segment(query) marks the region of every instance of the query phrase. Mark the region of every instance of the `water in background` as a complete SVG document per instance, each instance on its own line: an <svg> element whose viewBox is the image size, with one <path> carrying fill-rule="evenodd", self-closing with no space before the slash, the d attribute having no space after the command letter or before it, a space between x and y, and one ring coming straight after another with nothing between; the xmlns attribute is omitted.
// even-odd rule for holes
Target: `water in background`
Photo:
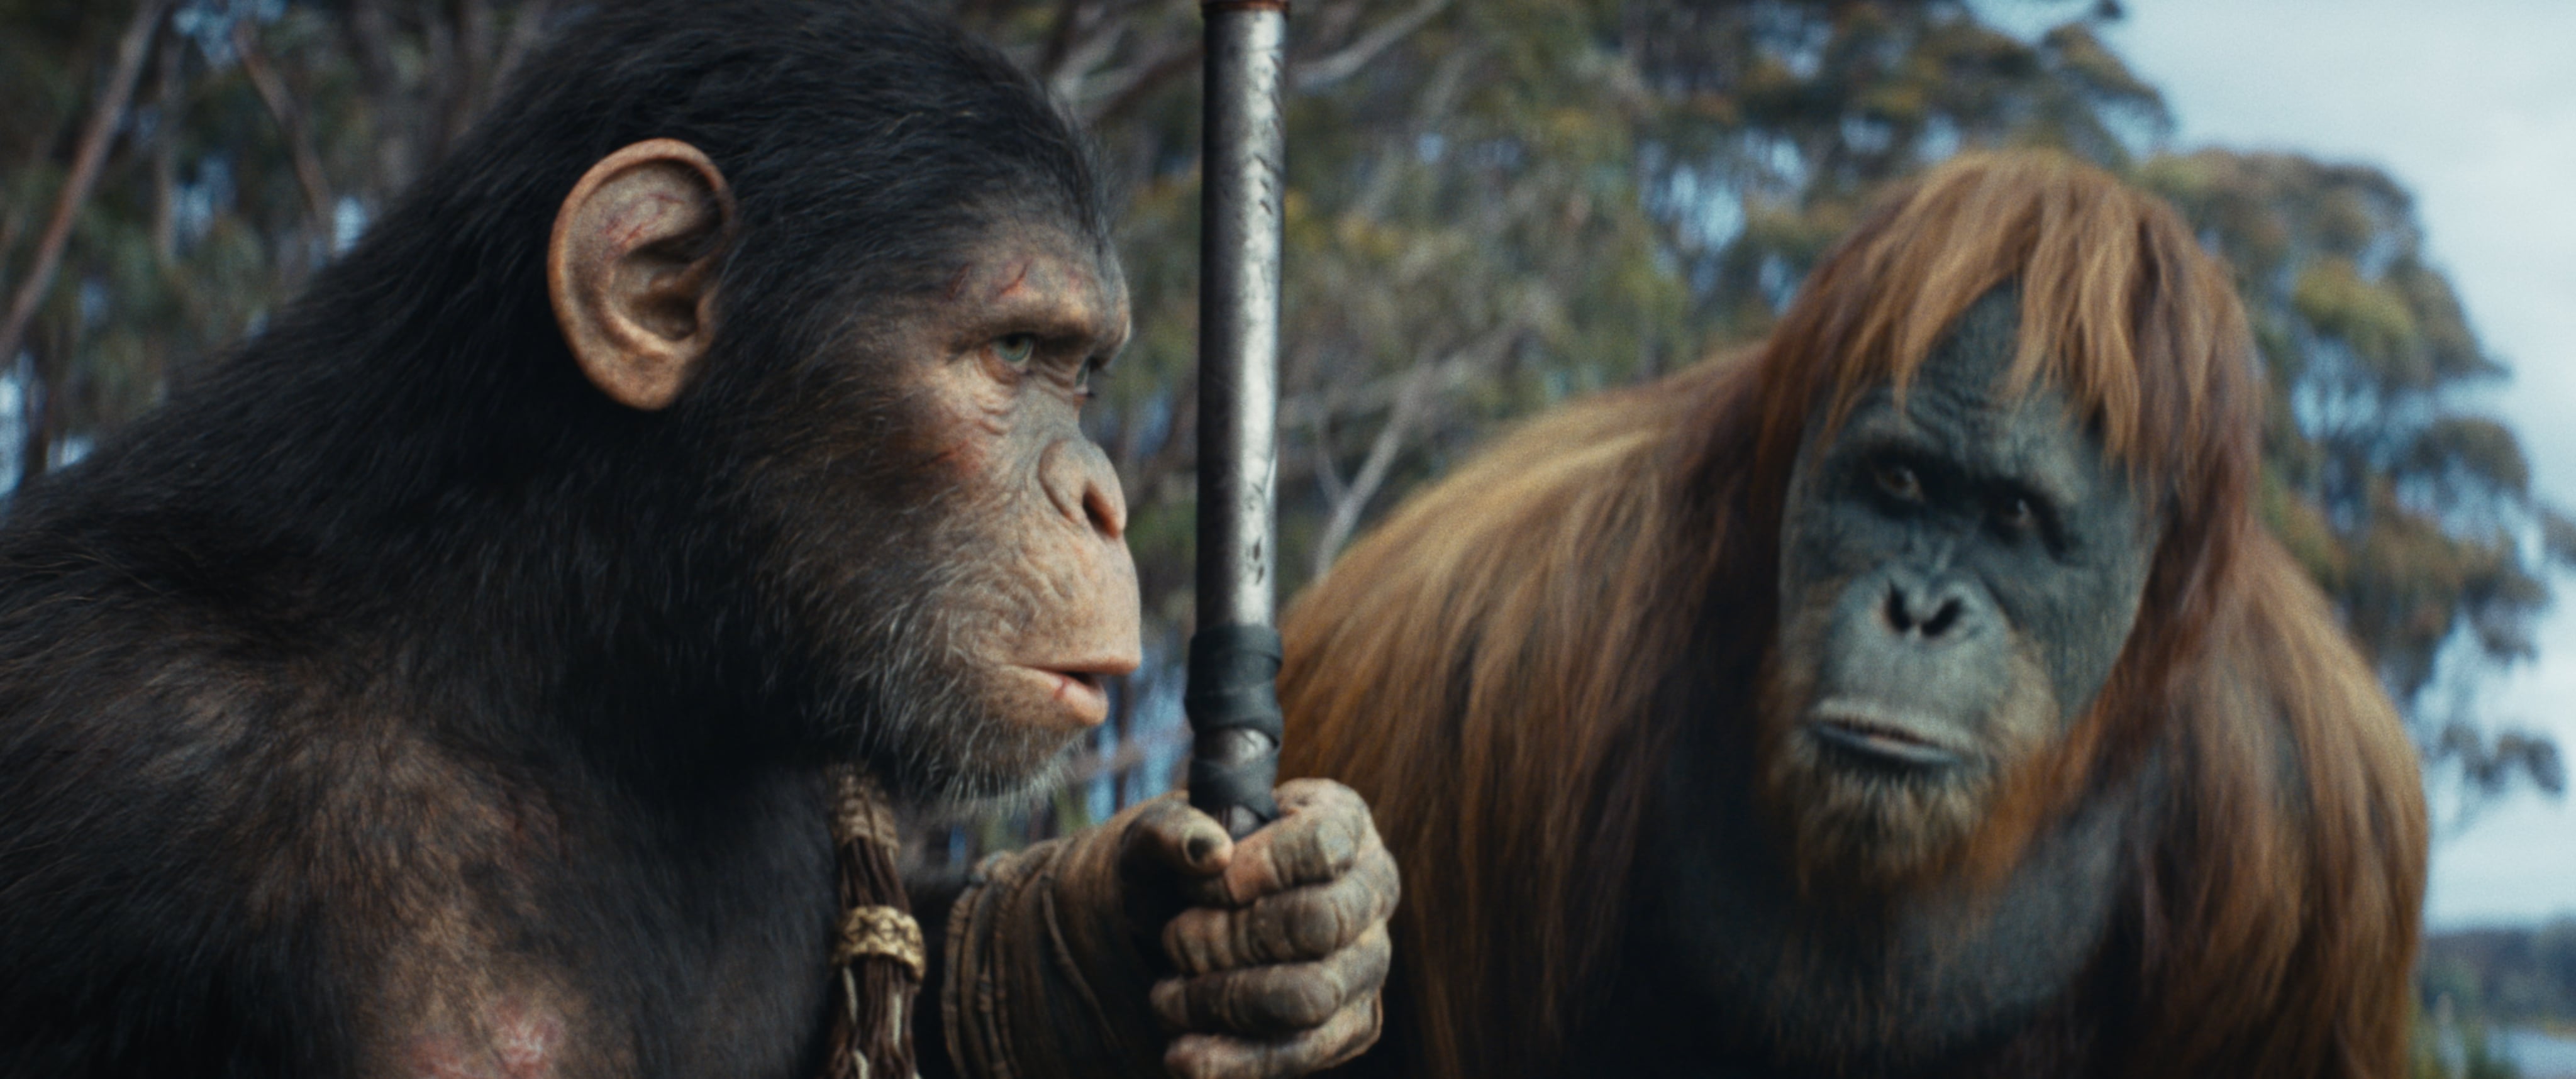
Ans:
<svg viewBox="0 0 2576 1079"><path fill-rule="evenodd" d="M2518 1064L2523 1079L2576 1079L2576 1040L2525 1028L2503 1030L2498 1039L2502 1052Z"/></svg>

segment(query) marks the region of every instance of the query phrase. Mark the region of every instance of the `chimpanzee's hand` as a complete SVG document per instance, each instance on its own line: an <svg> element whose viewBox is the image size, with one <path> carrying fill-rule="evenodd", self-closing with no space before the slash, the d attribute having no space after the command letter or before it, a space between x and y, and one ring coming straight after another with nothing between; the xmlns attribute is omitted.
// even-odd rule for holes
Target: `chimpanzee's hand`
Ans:
<svg viewBox="0 0 2576 1079"><path fill-rule="evenodd" d="M1143 805L1125 829L1120 867L1131 921L1158 929L1162 950L1174 970L1151 990L1153 1012L1177 1035L1164 1058L1174 1074L1185 1077L1284 1077L1304 1074L1351 1059L1376 1041L1382 1016L1379 994L1390 965L1388 921L1400 894L1396 865L1380 840L1365 802L1346 786L1323 780L1293 780L1277 789L1282 817L1236 844L1215 821L1174 796Z"/></svg>
<svg viewBox="0 0 2576 1079"><path fill-rule="evenodd" d="M1398 899L1397 872L1360 797L1336 782L1298 779L1277 789L1282 818L1238 843L1176 794L1135 806L1095 829L985 861L950 914L942 1008L952 1057L964 1075L1039 1077L1141 1076L1163 1071L1188 1079L1283 1079L1342 1063L1375 1043L1390 952L1387 922Z"/></svg>

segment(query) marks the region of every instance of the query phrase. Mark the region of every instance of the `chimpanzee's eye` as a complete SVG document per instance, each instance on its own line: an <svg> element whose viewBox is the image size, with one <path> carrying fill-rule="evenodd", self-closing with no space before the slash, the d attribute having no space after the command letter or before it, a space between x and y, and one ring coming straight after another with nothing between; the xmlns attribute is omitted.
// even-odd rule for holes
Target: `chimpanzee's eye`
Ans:
<svg viewBox="0 0 2576 1079"><path fill-rule="evenodd" d="M1004 362L1016 368L1026 368L1034 355L1038 339L1034 334L1019 333L1003 336L995 341L993 347L996 356Z"/></svg>
<svg viewBox="0 0 2576 1079"><path fill-rule="evenodd" d="M1881 490L1891 497L1905 502L1921 502L1924 496L1919 478L1911 468L1901 463L1893 462L1881 462L1873 468L1874 477Z"/></svg>

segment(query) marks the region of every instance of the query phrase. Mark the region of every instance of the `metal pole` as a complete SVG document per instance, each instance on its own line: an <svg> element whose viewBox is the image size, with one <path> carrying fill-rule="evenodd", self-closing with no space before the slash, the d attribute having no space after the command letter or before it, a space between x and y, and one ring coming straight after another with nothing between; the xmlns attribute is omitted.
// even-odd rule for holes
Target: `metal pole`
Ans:
<svg viewBox="0 0 2576 1079"><path fill-rule="evenodd" d="M1215 817L1239 838L1277 816L1272 796L1282 723L1274 685L1281 652L1274 622L1275 460L1284 143L1281 91L1287 6L1284 0L1204 0L1206 26L1200 323L1200 431L1198 465L1197 630L1193 637L1185 705L1195 734L1189 777L1190 803Z"/></svg>

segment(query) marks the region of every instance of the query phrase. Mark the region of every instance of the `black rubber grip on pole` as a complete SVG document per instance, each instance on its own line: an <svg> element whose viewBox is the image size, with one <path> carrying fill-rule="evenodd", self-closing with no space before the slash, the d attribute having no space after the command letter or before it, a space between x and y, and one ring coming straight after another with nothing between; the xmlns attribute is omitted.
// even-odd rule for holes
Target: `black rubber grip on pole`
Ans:
<svg viewBox="0 0 2576 1079"><path fill-rule="evenodd" d="M1192 635L1184 702L1195 740L1188 776L1190 805L1225 823L1229 818L1227 810L1238 807L1250 811L1255 826L1274 820L1278 814L1272 791L1277 777L1277 752L1283 736L1283 720L1275 683L1283 653L1280 635L1272 626L1230 625L1204 628Z"/></svg>

